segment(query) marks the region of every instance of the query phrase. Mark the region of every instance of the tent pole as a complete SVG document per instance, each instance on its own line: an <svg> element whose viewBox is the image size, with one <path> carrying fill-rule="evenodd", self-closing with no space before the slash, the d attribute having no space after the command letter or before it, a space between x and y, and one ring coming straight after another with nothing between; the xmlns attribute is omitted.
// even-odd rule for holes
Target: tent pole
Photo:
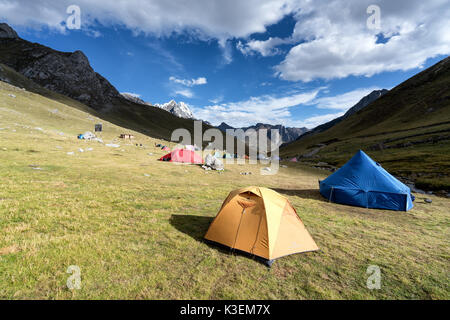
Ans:
<svg viewBox="0 0 450 320"><path fill-rule="evenodd" d="M234 250L235 248L235 246L237 239L240 227L242 219L242 217L245 211L245 208L243 208L240 219L238 227L236 233L232 249Z"/></svg>

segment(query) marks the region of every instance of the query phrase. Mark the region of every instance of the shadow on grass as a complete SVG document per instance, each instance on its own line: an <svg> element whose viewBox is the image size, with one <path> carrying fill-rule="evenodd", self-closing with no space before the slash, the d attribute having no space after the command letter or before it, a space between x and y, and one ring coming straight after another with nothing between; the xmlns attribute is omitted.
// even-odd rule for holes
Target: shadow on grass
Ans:
<svg viewBox="0 0 450 320"><path fill-rule="evenodd" d="M195 240L202 242L209 246L209 247L219 251L225 254L238 254L254 260L258 262L267 266L267 260L253 255L249 253L238 250L234 250L222 244L211 241L204 239L204 235L205 235L210 225L214 218L212 217L201 216L187 215L172 215L170 219L170 224L180 231L186 234Z"/></svg>
<svg viewBox="0 0 450 320"><path fill-rule="evenodd" d="M273 188L273 190L279 193L289 196L297 196L303 199L317 200L320 201L324 202L328 202L328 200L323 197L320 193L318 189L287 189Z"/></svg>
<svg viewBox="0 0 450 320"><path fill-rule="evenodd" d="M172 215L170 219L170 224L180 231L186 234L194 239L198 241L203 241L203 238L207 231L210 225L214 218L205 216L185 215Z"/></svg>
<svg viewBox="0 0 450 320"><path fill-rule="evenodd" d="M360 214L369 214L377 211L384 210L382 209L372 208L368 208L346 204L330 201L322 196L319 191L319 189L301 189L297 190L293 189L287 189L273 188L276 192L289 196L297 196L303 199L307 199L320 201L326 203L333 205L337 209L344 209L348 212L352 212Z"/></svg>

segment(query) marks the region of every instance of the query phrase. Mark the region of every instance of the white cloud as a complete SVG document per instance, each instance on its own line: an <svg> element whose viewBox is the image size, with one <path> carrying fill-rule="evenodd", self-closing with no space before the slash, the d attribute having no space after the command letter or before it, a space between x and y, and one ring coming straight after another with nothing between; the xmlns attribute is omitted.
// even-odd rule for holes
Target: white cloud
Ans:
<svg viewBox="0 0 450 320"><path fill-rule="evenodd" d="M154 0L150 1L134 0L99 1L77 0L81 10L81 29L93 36L101 36L94 29L98 23L106 27L120 25L132 30L135 34L144 33L160 37L174 34L187 34L202 40L216 39L223 56L223 64L232 62L231 39L238 39L237 49L246 55L259 54L266 56L285 53L278 47L283 44L293 45L281 63L274 68L280 78L290 81L343 78L350 75L369 76L386 71L407 70L423 66L427 58L450 54L450 6L447 0L377 0L376 4L381 8L381 30L371 30L367 28L367 8L374 0L318 0L314 1L306 0L192 0L188 2L181 0ZM0 19L17 26L30 26L34 27L49 26L61 32L68 32L61 23L67 19L66 9L74 0L50 1L18 0L0 0ZM248 39L251 34L265 32L267 27L278 22L288 14L292 14L296 22L292 36L285 38L272 37L265 40ZM379 32L389 39L386 43L376 43Z"/></svg>
<svg viewBox="0 0 450 320"><path fill-rule="evenodd" d="M213 105L202 108L195 108L193 111L196 118L207 120L215 125L219 125L222 121L236 127L240 127L259 122L274 124L283 124L289 122L292 115L289 109L293 107L311 102L316 96L319 90L315 90L309 92L283 96L277 96L265 95L257 97L252 97L247 100Z"/></svg>
<svg viewBox="0 0 450 320"><path fill-rule="evenodd" d="M170 78L169 76L169 80L175 83L180 84L185 86L190 87L198 85L202 85L207 83L207 79L204 77L200 77L196 79L179 79L175 77L171 76Z"/></svg>
<svg viewBox="0 0 450 320"><path fill-rule="evenodd" d="M447 1L437 0L424 2L419 0L390 1L384 0L376 1L381 10L381 30L371 30L367 28L366 21L369 16L366 12L367 7L372 4L373 0L337 1L327 1L301 2L302 9L296 16L297 22L292 37L298 41L304 41L291 48L284 60L276 68L277 73L282 79L294 81L309 81L319 78L325 79L342 78L352 75L357 76L368 76L387 71L408 70L414 68L422 67L427 58L450 54L450 6ZM377 43L377 36L380 32L389 40L385 43Z"/></svg>
<svg viewBox="0 0 450 320"><path fill-rule="evenodd" d="M357 103L365 96L372 92L374 90L378 90L381 88L375 87L371 87L367 88L361 88L341 94L333 96L324 97L318 98L312 101L311 104L316 106L320 109L330 109L341 110L346 111Z"/></svg>
<svg viewBox="0 0 450 320"><path fill-rule="evenodd" d="M249 0L245 1L237 0L193 0L187 2L183 0L154 0L150 1L134 0L118 0L114 1L104 0L93 1L89 0L79 0L75 3L81 8L82 26L95 24L95 20L106 26L117 24L122 25L138 33L142 32L159 36L169 35L173 32L178 33L188 32L197 36L212 39L228 39L248 36L253 33L266 31L266 26L276 23L285 15L292 11L294 0ZM62 0L58 1L44 0L40 1L30 0L1 0L0 5L0 17L10 24L26 26L46 25L54 28L61 29L61 22L67 20L66 8L73 3L73 0Z"/></svg>
<svg viewBox="0 0 450 320"><path fill-rule="evenodd" d="M213 99L208 100L214 104L217 104L223 101L224 100L224 96L222 95L219 96Z"/></svg>
<svg viewBox="0 0 450 320"><path fill-rule="evenodd" d="M245 44L240 41L237 42L236 47L239 51L245 55L252 55L258 53L265 57L280 54L283 52L275 46L283 44L292 43L292 39L288 38L287 39L283 39L276 37L274 38L270 37L266 40L250 40Z"/></svg>
<svg viewBox="0 0 450 320"><path fill-rule="evenodd" d="M378 87L360 88L338 95L322 97L318 97L319 93L327 92L327 88L321 87L316 90L304 93L298 93L289 95L279 96L263 95L265 96L253 97L244 101L216 104L202 108L194 108L195 118L207 120L214 125L218 125L223 122L235 127L244 127L259 122L273 124L281 124L285 126L313 128L341 116L363 98L374 90L378 90ZM320 115L316 115L300 120L294 120L291 113L291 107L315 107L319 109L326 109L333 110L333 112Z"/></svg>
<svg viewBox="0 0 450 320"><path fill-rule="evenodd" d="M336 113L333 113L313 116L300 121L292 121L289 126L298 127L305 127L311 129L316 127L321 124L323 124L343 115L346 112L340 112Z"/></svg>
<svg viewBox="0 0 450 320"><path fill-rule="evenodd" d="M368 29L367 20L372 13L367 14L367 8L373 4L373 0L354 0L350 1L330 0L298 0L292 11L296 22L292 35L286 38L271 37L266 40L256 40L238 41L236 48L245 55L259 54L264 57L284 53L277 47L283 44L293 45L284 59L275 69L277 75L284 80L309 82L315 79L327 79L344 78L351 75L358 76L368 76L387 71L409 70L415 68L421 68L428 58L450 54L450 4L444 0L431 0L425 2L421 0L380 0L375 3L381 10L380 29ZM379 35L389 41L379 41Z"/></svg>
<svg viewBox="0 0 450 320"><path fill-rule="evenodd" d="M97 31L98 30L85 29L86 34L94 38L98 38L103 36L101 32Z"/></svg>
<svg viewBox="0 0 450 320"><path fill-rule="evenodd" d="M177 90L173 93L176 95L179 95L183 96L187 98L192 98L194 95L192 91L188 89L184 89L182 90Z"/></svg>

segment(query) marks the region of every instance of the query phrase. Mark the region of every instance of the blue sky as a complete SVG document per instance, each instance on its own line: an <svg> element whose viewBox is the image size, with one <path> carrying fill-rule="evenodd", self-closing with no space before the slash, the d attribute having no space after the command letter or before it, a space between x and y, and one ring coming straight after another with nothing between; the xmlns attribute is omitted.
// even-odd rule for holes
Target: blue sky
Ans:
<svg viewBox="0 0 450 320"><path fill-rule="evenodd" d="M449 24L449 10L443 1L432 1L425 7L418 1L405 1L394 6L387 1L378 1L380 25L372 29L367 22L373 15L367 11L371 1L328 2L288 1L230 1L214 1L192 0L189 7L182 1L174 1L168 4L163 1L149 1L144 5L138 1L117 1L116 6L109 2L102 7L100 0L94 4L84 0L76 2L81 10L81 30L66 29L67 8L72 2L58 1L31 2L2 0L0 4L0 18L13 26L24 39L40 43L62 51L82 50L89 59L94 70L106 77L119 91L133 93L152 103L163 103L172 99L187 103L197 117L217 125L224 121L233 126L246 126L259 122L297 126L313 127L341 115L361 98L375 89L391 88L440 60L450 53Z"/></svg>

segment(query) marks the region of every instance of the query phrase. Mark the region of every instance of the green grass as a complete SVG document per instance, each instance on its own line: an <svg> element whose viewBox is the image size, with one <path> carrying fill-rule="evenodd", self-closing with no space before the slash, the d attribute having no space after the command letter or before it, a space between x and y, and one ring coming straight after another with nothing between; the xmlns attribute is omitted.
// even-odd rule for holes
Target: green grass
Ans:
<svg viewBox="0 0 450 320"><path fill-rule="evenodd" d="M119 143L121 148L109 148L99 143L76 140L76 134L92 129L98 119L84 112L37 95L19 90L0 82L0 226L0 298L7 299L449 299L449 250L450 200L432 196L433 203L425 204L423 195L418 195L413 209L407 213L381 210L370 210L329 203L319 195L316 181L325 177L327 172L289 163L275 176L259 176L259 165L227 165L224 173L206 172L197 166L188 166L156 161L164 152L154 147L154 143L163 142L135 132L136 140L130 143L115 138L126 130L104 121L103 141ZM282 257L269 269L255 260L205 243L202 238L225 198L232 189L249 185L269 187L287 196L317 243L321 251ZM367 267L374 264L382 268L381 290L370 290L366 287ZM81 270L81 290L69 290L66 285L69 265L78 265ZM77 148L93 147L92 151L80 153ZM239 175L243 171L253 171L252 175ZM145 146L139 149L133 143L141 143Z"/></svg>

